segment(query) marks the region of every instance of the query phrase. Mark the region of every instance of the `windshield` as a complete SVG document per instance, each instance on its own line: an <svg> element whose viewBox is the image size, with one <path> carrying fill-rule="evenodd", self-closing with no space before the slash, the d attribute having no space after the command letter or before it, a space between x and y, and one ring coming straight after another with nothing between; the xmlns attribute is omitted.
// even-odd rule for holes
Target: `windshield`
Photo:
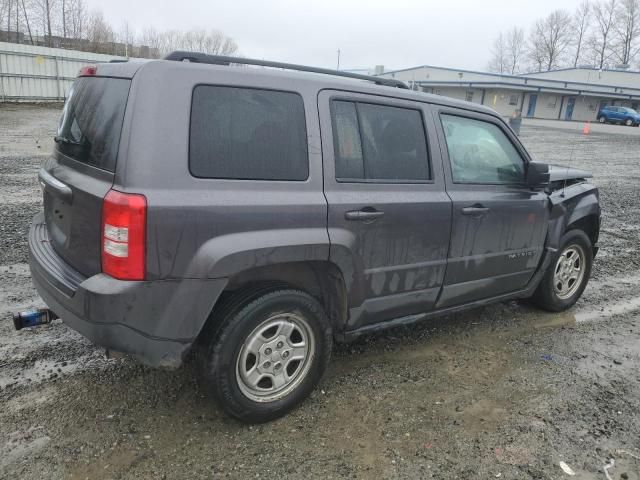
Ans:
<svg viewBox="0 0 640 480"><path fill-rule="evenodd" d="M125 79L84 77L79 79L74 83L64 107L56 139L59 152L75 160L109 171L114 171L130 81Z"/></svg>

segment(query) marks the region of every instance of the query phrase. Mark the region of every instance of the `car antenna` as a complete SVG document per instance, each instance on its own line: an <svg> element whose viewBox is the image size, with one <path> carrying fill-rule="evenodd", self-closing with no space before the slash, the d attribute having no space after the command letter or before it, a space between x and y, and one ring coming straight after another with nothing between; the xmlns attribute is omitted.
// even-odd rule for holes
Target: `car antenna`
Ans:
<svg viewBox="0 0 640 480"><path fill-rule="evenodd" d="M567 163L566 170L565 178L563 180L563 186L562 191L560 195L563 199L565 196L565 192L568 180L568 176L571 166L573 159L575 148L577 141L572 143L572 147L570 153L569 159ZM583 129L583 137L585 137L589 134L590 130L588 127L588 120ZM584 107L586 103L586 97L580 94L575 100L581 99ZM580 123L576 122L576 132L578 132L580 128Z"/></svg>

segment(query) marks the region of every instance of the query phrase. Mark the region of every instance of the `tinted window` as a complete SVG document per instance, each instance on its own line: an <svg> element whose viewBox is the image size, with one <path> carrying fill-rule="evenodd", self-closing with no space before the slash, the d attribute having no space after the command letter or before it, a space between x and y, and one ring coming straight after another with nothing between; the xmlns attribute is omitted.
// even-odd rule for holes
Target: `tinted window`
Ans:
<svg viewBox="0 0 640 480"><path fill-rule="evenodd" d="M197 86L194 90L192 103L190 145L190 167L192 174L198 177L237 179L278 180L305 180L308 176L308 159L305 120L303 101L299 95L285 92L229 87Z"/></svg>
<svg viewBox="0 0 640 480"><path fill-rule="evenodd" d="M79 78L73 85L64 108L57 135L57 147L60 152L78 161L89 164L108 171L114 171L126 104L131 80L108 78Z"/></svg>
<svg viewBox="0 0 640 480"><path fill-rule="evenodd" d="M518 152L505 134L498 126L488 122L456 116L442 115L442 122L448 150L454 182L469 183L518 183L524 181L524 163Z"/></svg>
<svg viewBox="0 0 640 480"><path fill-rule="evenodd" d="M337 178L347 178L360 179L364 178L364 162L356 108L355 103L339 101L333 104L334 119L333 124L335 144L336 168L336 174Z"/></svg>
<svg viewBox="0 0 640 480"><path fill-rule="evenodd" d="M421 113L416 110L371 104L340 101L332 101L334 138L336 165L336 177L341 180L378 180L414 182L429 180L430 174L425 133Z"/></svg>

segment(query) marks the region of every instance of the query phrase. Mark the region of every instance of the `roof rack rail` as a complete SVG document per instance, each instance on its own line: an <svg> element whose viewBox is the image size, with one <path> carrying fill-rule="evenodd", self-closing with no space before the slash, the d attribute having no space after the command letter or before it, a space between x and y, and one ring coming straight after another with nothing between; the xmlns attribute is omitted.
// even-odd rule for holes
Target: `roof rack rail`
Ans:
<svg viewBox="0 0 640 480"><path fill-rule="evenodd" d="M252 65L276 68L299 71L344 77L369 81L379 85L408 89L408 86L403 82L398 80L327 69L301 65L245 58L228 56L212 55L203 53L183 51L173 51L163 58L166 60L230 66L232 64Z"/></svg>

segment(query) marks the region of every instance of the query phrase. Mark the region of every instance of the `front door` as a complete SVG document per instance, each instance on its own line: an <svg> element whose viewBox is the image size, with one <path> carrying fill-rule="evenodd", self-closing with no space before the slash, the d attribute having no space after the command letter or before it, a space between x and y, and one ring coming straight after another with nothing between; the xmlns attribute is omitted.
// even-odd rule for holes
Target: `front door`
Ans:
<svg viewBox="0 0 640 480"><path fill-rule="evenodd" d="M424 312L433 308L444 278L451 225L451 202L445 191L441 157L429 107L407 101L354 93L323 91L318 98L321 124L325 195L328 203L328 231L331 244L330 259L342 269L347 284L349 315L347 328L351 330L377 322Z"/></svg>
<svg viewBox="0 0 640 480"><path fill-rule="evenodd" d="M546 193L535 191L525 185L525 174L528 157L518 141L499 118L443 107L434 115L443 152L447 191L453 203L452 230L447 269L442 293L437 308L452 306L501 295L524 288L531 278L543 252L548 214Z"/></svg>
<svg viewBox="0 0 640 480"><path fill-rule="evenodd" d="M571 120L572 118L574 108L575 104L575 97L569 97L567 101L567 103L565 113L565 120Z"/></svg>
<svg viewBox="0 0 640 480"><path fill-rule="evenodd" d="M536 105L537 101L537 94L530 94L529 99L527 114L527 117L533 117L535 114Z"/></svg>

